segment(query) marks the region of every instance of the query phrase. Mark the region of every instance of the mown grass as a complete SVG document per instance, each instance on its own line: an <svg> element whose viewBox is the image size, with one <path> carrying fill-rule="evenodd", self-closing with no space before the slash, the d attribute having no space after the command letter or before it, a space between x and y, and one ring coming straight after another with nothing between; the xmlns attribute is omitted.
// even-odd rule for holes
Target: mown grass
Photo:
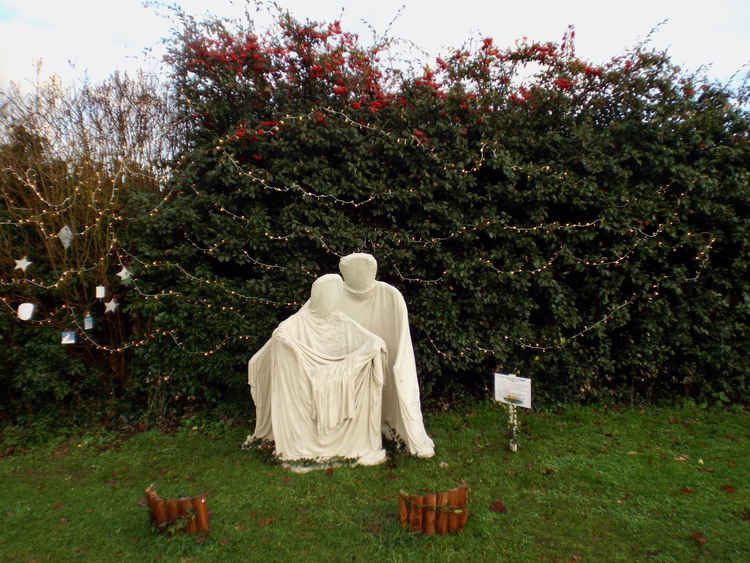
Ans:
<svg viewBox="0 0 750 563"><path fill-rule="evenodd" d="M491 403L482 403L453 412L426 414L426 426L435 439L437 454L432 460L414 459L394 450L387 465L293 474L256 453L238 448L251 428L248 420L231 426L205 416L188 420L174 433L140 432L127 438L91 430L79 435L57 437L0 459L0 559L12 561L420 561L539 561L745 561L750 559L750 414L745 408L680 408L608 409L572 406L553 412L521 412L523 426L518 453L507 450L505 407ZM471 485L470 518L462 535L425 537L401 530L397 520L397 490L413 492L450 489L463 478ZM197 536L163 537L152 532L142 500L144 488L152 482L163 497L208 491L211 533L200 543ZM493 502L501 501L507 512L492 511Z"/></svg>

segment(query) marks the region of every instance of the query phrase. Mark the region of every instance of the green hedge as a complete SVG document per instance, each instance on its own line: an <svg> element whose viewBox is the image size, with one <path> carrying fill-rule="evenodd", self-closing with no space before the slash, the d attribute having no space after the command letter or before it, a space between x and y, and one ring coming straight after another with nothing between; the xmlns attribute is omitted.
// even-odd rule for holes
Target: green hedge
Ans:
<svg viewBox="0 0 750 563"><path fill-rule="evenodd" d="M301 25L283 16L275 33L259 38L248 30L185 19L170 54L180 106L191 133L170 188L175 191L155 221L147 222L148 258L161 262L139 273L144 292L174 288L180 295L159 298L158 329L173 332L162 350L174 350L170 365L200 389L243 388L244 362L264 343L277 323L303 303L316 276L337 270L338 257L354 251L371 252L379 261L379 278L398 287L407 299L423 392L428 396L488 387L494 370L532 377L541 401L670 397L676 394L725 400L747 400L748 290L748 116L739 99L722 87L681 74L665 54L639 47L599 68L574 57L569 36L560 44L527 44L501 51L489 39L473 51L457 50L420 76L407 77L378 63L384 46L363 48L337 25ZM526 67L538 69L522 81Z"/></svg>
<svg viewBox="0 0 750 563"><path fill-rule="evenodd" d="M282 15L269 35L217 20L198 22L184 16L168 55L185 144L160 204L151 203L123 243L134 278L124 310L145 341L132 350L129 392L156 410L193 402L248 396L244 365L280 321L298 310L317 275L336 271L339 257L355 251L371 252L379 261L379 278L396 286L407 300L423 396L434 399L488 390L495 370L533 378L537 401L655 399L685 396L724 401L748 399L748 276L750 203L747 105L742 97L718 85L683 74L666 55L640 46L600 67L575 58L570 34L559 44L523 44L499 50L489 38L472 50L457 49L414 76L386 66L387 44L364 48L337 24L302 24Z"/></svg>

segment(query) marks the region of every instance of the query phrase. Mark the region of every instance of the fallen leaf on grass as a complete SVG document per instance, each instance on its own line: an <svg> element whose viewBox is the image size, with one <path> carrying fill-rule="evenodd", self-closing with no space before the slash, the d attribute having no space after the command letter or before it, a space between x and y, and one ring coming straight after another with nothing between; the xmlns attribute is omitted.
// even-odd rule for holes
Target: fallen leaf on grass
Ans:
<svg viewBox="0 0 750 563"><path fill-rule="evenodd" d="M544 474L549 475L554 474L555 472L555 470L549 467L547 467L544 472Z"/></svg>
<svg viewBox="0 0 750 563"><path fill-rule="evenodd" d="M628 450L627 455L636 455L640 452L634 451L629 451Z"/></svg>
<svg viewBox="0 0 750 563"><path fill-rule="evenodd" d="M387 479L390 480L397 480L398 478L398 477L391 473L387 473L386 476Z"/></svg>
<svg viewBox="0 0 750 563"><path fill-rule="evenodd" d="M439 464L439 468L444 469L450 466L449 465L447 462L440 462Z"/></svg>
<svg viewBox="0 0 750 563"><path fill-rule="evenodd" d="M334 469L332 467L328 467L326 470L327 475L330 477L332 477L334 473Z"/></svg>
<svg viewBox="0 0 750 563"><path fill-rule="evenodd" d="M230 541L230 540L226 538L222 538L219 540L221 544L226 545L231 542Z"/></svg>
<svg viewBox="0 0 750 563"><path fill-rule="evenodd" d="M693 492L690 488L686 487L684 487L680 489L680 492L689 494Z"/></svg>
<svg viewBox="0 0 750 563"><path fill-rule="evenodd" d="M689 456L682 454L675 456L674 459L676 461L683 462L688 460Z"/></svg>
<svg viewBox="0 0 750 563"><path fill-rule="evenodd" d="M203 532L195 541L196 544L200 544L204 542L208 535L208 532Z"/></svg>
<svg viewBox="0 0 750 563"><path fill-rule="evenodd" d="M261 528L271 523L272 522L272 518L268 517L270 518L267 518L258 522L258 527Z"/></svg>
<svg viewBox="0 0 750 563"><path fill-rule="evenodd" d="M711 473L713 473L715 469L711 468L699 467L697 469L702 472Z"/></svg>
<svg viewBox="0 0 750 563"><path fill-rule="evenodd" d="M146 501L146 497L142 497L137 503L137 505L144 507L147 505Z"/></svg>
<svg viewBox="0 0 750 563"><path fill-rule="evenodd" d="M743 512L739 512L733 513L734 515L743 520L750 522L750 508L746 508Z"/></svg>
<svg viewBox="0 0 750 563"><path fill-rule="evenodd" d="M501 501L497 500L496 500L491 503L490 508L493 512L500 513L506 513L507 511L506 507L504 505Z"/></svg>
<svg viewBox="0 0 750 563"><path fill-rule="evenodd" d="M290 479L289 475L284 477L282 477L281 480L284 483L288 483Z"/></svg>
<svg viewBox="0 0 750 563"><path fill-rule="evenodd" d="M727 434L727 438L734 441L739 441L740 439L740 438L736 436L731 434Z"/></svg>
<svg viewBox="0 0 750 563"><path fill-rule="evenodd" d="M59 509L63 504L63 502L56 502L53 506L53 510L59 510Z"/></svg>
<svg viewBox="0 0 750 563"><path fill-rule="evenodd" d="M731 468L735 468L737 467L736 463L730 460L728 460L728 467Z"/></svg>
<svg viewBox="0 0 750 563"><path fill-rule="evenodd" d="M706 543L707 539L702 532L694 532L691 537L695 541L699 544L702 545Z"/></svg>
<svg viewBox="0 0 750 563"><path fill-rule="evenodd" d="M244 531L245 529L245 527L241 525L237 525L236 527L235 525L235 530L238 531Z"/></svg>
<svg viewBox="0 0 750 563"><path fill-rule="evenodd" d="M509 475L512 477L516 476L517 472L515 470L511 469L509 469Z"/></svg>
<svg viewBox="0 0 750 563"><path fill-rule="evenodd" d="M721 486L721 490L729 494L732 494L736 492L736 488L730 484L726 484Z"/></svg>

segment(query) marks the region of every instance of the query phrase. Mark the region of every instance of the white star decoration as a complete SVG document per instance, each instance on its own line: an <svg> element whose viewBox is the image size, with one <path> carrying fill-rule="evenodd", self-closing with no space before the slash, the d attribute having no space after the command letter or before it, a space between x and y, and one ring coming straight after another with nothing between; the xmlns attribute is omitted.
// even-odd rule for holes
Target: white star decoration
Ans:
<svg viewBox="0 0 750 563"><path fill-rule="evenodd" d="M117 276L120 277L123 282L131 277L131 273L124 265L119 273L118 271Z"/></svg>
<svg viewBox="0 0 750 563"><path fill-rule="evenodd" d="M14 269L19 269L25 272L27 268L32 262L28 260L27 256L24 256L23 258L19 260L15 260L16 265Z"/></svg>
<svg viewBox="0 0 750 563"><path fill-rule="evenodd" d="M118 305L114 297L111 300L105 303L105 313L114 313L116 310Z"/></svg>

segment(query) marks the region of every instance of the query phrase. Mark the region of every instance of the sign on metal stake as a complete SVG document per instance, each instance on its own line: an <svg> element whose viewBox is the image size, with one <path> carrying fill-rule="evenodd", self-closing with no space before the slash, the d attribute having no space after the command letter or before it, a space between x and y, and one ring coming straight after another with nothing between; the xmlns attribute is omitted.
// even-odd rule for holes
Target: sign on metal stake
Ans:
<svg viewBox="0 0 750 563"><path fill-rule="evenodd" d="M532 408L531 400L532 396L531 387L531 379L519 377L511 374L507 374L495 373L495 400L508 405L509 409L510 442L508 447L515 453L518 449L518 426L517 407Z"/></svg>

